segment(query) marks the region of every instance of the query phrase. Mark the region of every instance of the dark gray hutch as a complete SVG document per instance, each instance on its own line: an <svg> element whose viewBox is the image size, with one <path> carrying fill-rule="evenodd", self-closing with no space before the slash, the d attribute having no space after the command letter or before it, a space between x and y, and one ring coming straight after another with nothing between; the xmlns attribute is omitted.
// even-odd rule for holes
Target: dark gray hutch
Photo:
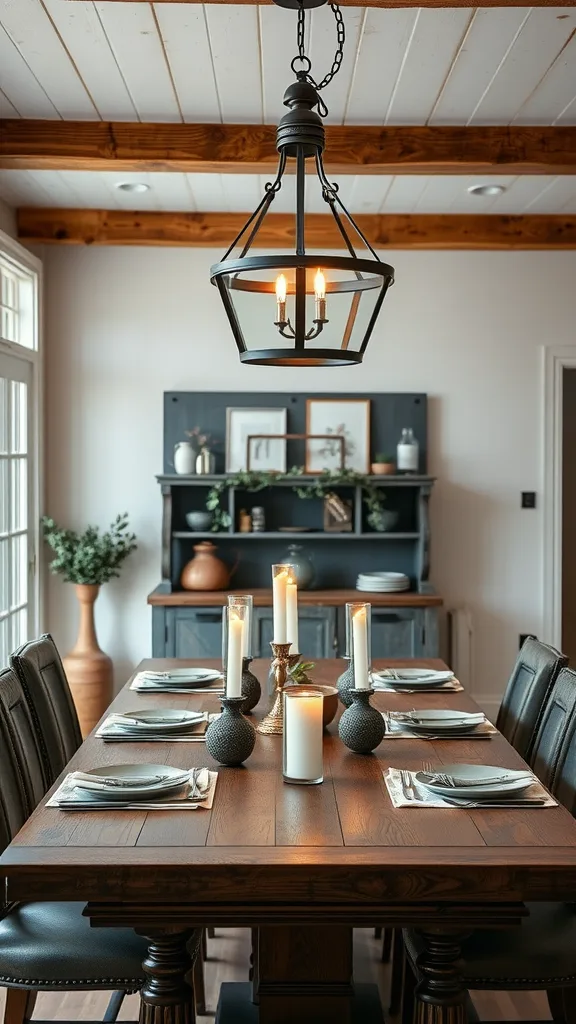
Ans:
<svg viewBox="0 0 576 1024"><path fill-rule="evenodd" d="M272 635L271 564L284 558L288 544L297 543L314 564L315 578L312 588L299 591L300 645L304 658L335 657L344 654L344 605L349 601L366 599L372 602L372 652L374 657L438 657L438 610L442 602L429 583L429 501L434 480L427 475L427 423L425 394L363 394L333 396L340 398L368 398L371 404L371 452L394 452L403 427L412 427L420 445L419 474L372 477L385 494L385 507L398 513L397 524L390 532L377 532L369 526L360 486L334 486L336 492L353 503L353 527L350 533L332 533L323 531L323 501L317 497L305 500L294 493L293 486L312 487L315 477L299 476L293 480L283 479L254 494L233 486L226 487L222 504L230 512L231 524L225 531L194 533L186 525L186 512L203 509L212 484L225 480L224 444L227 407L287 407L289 433L305 433L305 398L331 396L275 393L209 393L167 392L164 397L164 473L158 477L163 503L161 584L147 597L152 609L152 644L154 657L202 658L220 657L222 608L230 591L254 593L255 621L255 656L268 657ZM193 545L204 539L211 539L218 547L218 556L236 568L229 591L183 591L179 582L184 565L193 555ZM215 476L177 475L173 468L173 448L196 424L217 439ZM405 572L412 582L409 593L361 595L355 588L357 573L378 569ZM266 532L242 533L238 530L239 510L263 505L266 518ZM288 442L287 466L304 464L303 442ZM309 532L286 532L278 529L287 525L309 528Z"/></svg>

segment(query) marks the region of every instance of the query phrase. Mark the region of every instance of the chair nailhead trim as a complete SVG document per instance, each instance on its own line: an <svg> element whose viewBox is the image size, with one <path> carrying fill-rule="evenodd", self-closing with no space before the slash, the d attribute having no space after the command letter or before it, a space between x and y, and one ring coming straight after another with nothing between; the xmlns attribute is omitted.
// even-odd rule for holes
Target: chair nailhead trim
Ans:
<svg viewBox="0 0 576 1024"><path fill-rule="evenodd" d="M0 985L40 986L44 985L52 987L61 987L86 986L90 988L95 985L108 985L112 988L126 989L132 986L136 986L135 991L139 991L140 987L145 982L143 978L136 979L132 978L107 978L76 980L56 980L21 978L16 978L9 976L0 976Z"/></svg>
<svg viewBox="0 0 576 1024"><path fill-rule="evenodd" d="M567 976L556 976L540 978L515 978L511 977L507 978L478 977L470 978L463 977L462 982L465 988L469 988L474 990L476 985L480 984L485 985L494 984L501 985L506 983L510 983L516 985L526 985L531 984L545 986L551 983L558 984L576 983L576 975L571 975Z"/></svg>

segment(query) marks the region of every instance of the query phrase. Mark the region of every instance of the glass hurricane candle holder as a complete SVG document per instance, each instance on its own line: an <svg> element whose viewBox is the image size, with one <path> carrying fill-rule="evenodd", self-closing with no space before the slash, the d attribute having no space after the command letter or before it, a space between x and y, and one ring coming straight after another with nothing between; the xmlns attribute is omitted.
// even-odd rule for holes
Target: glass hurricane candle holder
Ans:
<svg viewBox="0 0 576 1024"><path fill-rule="evenodd" d="M365 626L365 643L361 648L366 650L366 657L361 659L359 670L365 680L363 688L370 686L371 676L371 604L364 602L351 602L346 604L345 613L345 657L349 659L349 665L339 678L337 684L340 700L347 707L351 707L353 697L350 691L356 687L356 659L354 655L354 615L359 614ZM357 635L359 631L357 622Z"/></svg>
<svg viewBox="0 0 576 1024"><path fill-rule="evenodd" d="M228 600L228 605L223 608L222 649L223 676L227 679L228 651L230 628L230 619L241 617L243 625L242 638L241 695L244 699L241 709L243 714L248 714L256 706L261 696L261 689L259 681L249 668L252 660L252 623L253 595L229 595Z"/></svg>
<svg viewBox="0 0 576 1024"><path fill-rule="evenodd" d="M296 691L286 690L283 695L284 709L283 754L283 780L287 783L303 785L320 784L323 780L323 694L309 690L303 686Z"/></svg>
<svg viewBox="0 0 576 1024"><path fill-rule="evenodd" d="M288 643L287 626L287 586L295 576L294 567L288 563L272 564L273 615L273 643L281 645Z"/></svg>
<svg viewBox="0 0 576 1024"><path fill-rule="evenodd" d="M239 595L228 595L228 610L234 612L238 609L244 609L243 620L242 649L242 657L252 659L253 629L253 597L251 594Z"/></svg>

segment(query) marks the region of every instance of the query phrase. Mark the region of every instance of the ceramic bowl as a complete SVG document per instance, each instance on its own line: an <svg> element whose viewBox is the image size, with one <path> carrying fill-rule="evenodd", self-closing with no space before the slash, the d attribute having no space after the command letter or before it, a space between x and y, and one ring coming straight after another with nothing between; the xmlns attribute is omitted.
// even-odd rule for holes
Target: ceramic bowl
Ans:
<svg viewBox="0 0 576 1024"><path fill-rule="evenodd" d="M331 723L335 716L338 708L338 692L337 688L329 685L310 683L298 684L284 687L285 691L291 691L301 689L306 689L310 691L323 693L323 724L326 726Z"/></svg>
<svg viewBox="0 0 576 1024"><path fill-rule="evenodd" d="M200 511L193 511L186 514L186 521L188 525L193 532L205 532L211 529L212 521L212 515L210 512Z"/></svg>
<svg viewBox="0 0 576 1024"><path fill-rule="evenodd" d="M376 528L378 532L386 532L392 530L398 522L399 514L397 511L383 509L379 518L379 522Z"/></svg>

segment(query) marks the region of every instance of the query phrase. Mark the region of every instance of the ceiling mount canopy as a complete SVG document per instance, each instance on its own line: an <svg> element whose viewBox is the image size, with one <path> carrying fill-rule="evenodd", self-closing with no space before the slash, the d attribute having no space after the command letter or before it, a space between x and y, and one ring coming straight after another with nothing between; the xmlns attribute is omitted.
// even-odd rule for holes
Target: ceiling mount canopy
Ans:
<svg viewBox="0 0 576 1024"><path fill-rule="evenodd" d="M325 133L322 118L328 111L319 93L332 79L342 64L345 36L344 23L338 5L330 4L336 20L338 44L332 67L318 85L311 76L311 63L304 50L305 9L321 6L324 0L275 0L278 5L298 10L298 53L291 65L297 80L286 89L283 102L289 108L278 124L276 138L279 160L276 178L266 184L263 198L219 262L211 268L211 282L218 287L243 363L259 365L330 366L360 364L387 291L394 278L394 268L380 260L340 198L337 184L328 181L323 164ZM288 191L294 182L294 230L284 238L279 237L277 254L253 254L258 248L258 232L281 189ZM334 219L345 256L315 252L313 232L307 226L305 199L314 204L313 190L320 196ZM295 161L295 175L284 175L291 159ZM314 163L315 175L306 175L306 161Z"/></svg>

